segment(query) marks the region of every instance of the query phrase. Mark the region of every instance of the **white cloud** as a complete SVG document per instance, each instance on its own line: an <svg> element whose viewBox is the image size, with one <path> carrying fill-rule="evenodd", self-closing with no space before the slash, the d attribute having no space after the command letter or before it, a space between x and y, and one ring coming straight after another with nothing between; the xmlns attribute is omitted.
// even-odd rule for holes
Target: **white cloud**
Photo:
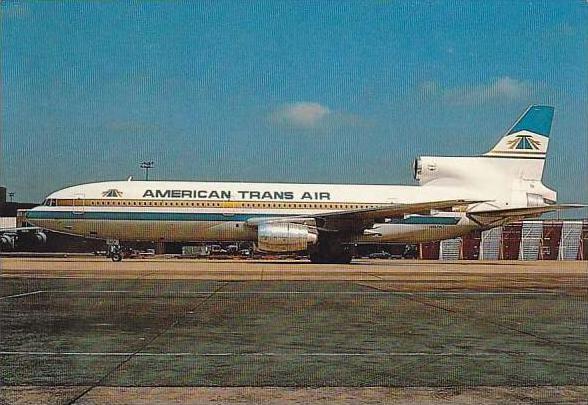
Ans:
<svg viewBox="0 0 588 405"><path fill-rule="evenodd" d="M494 101L508 101L519 100L530 96L533 90L531 84L505 76L497 79L489 83L470 86L451 88L443 88L435 82L430 81L421 83L420 88L421 94L426 97L440 97L443 102L454 105L479 105Z"/></svg>
<svg viewBox="0 0 588 405"><path fill-rule="evenodd" d="M332 114L331 110L327 107L315 102L297 102L284 105L273 113L271 118L276 122L282 124L304 129L308 129L317 127L322 123Z"/></svg>

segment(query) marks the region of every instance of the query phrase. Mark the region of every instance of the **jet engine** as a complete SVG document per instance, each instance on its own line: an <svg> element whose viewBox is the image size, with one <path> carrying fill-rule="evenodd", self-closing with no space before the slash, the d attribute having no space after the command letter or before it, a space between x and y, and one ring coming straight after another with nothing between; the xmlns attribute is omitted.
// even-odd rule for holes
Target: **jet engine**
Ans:
<svg viewBox="0 0 588 405"><path fill-rule="evenodd" d="M447 165L443 165L443 158L440 163L437 157L419 157L414 160L413 167L413 175L414 179L418 181L422 185L441 176L441 166L445 166L443 171L443 175L452 174L447 172Z"/></svg>
<svg viewBox="0 0 588 405"><path fill-rule="evenodd" d="M484 173L487 179L490 176L503 176L503 173L488 165L492 163L488 159L472 157L446 157L422 156L415 159L413 165L413 178L418 181L420 185L436 182L438 185L441 180L445 184L476 184L479 180L479 173Z"/></svg>
<svg viewBox="0 0 588 405"><path fill-rule="evenodd" d="M7 234L4 234L0 235L0 247L4 250L14 250L15 246L15 236Z"/></svg>
<svg viewBox="0 0 588 405"><path fill-rule="evenodd" d="M308 246L316 243L318 238L317 234L311 232L307 226L299 224L289 223L282 223L278 222L276 223L259 224L258 229L258 249L262 251L271 252L294 252L307 250Z"/></svg>
<svg viewBox="0 0 588 405"><path fill-rule="evenodd" d="M44 232L40 231L38 231L33 234L33 240L36 244L41 245L42 245L46 244L47 240L47 236Z"/></svg>

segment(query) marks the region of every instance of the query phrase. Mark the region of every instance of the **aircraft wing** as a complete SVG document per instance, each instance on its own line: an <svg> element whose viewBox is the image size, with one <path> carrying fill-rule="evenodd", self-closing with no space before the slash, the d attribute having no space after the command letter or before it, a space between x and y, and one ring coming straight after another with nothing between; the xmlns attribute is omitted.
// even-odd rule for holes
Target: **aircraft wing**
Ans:
<svg viewBox="0 0 588 405"><path fill-rule="evenodd" d="M256 218L247 221L248 225L255 226L262 224L281 222L298 223L305 224L310 221L314 221L318 229L324 231L352 231L359 232L378 221L382 221L387 218L401 217L405 215L427 213L433 210L440 210L477 203L481 201L459 200L444 200L440 201L408 204L395 204L374 208L340 211L298 216L281 217Z"/></svg>

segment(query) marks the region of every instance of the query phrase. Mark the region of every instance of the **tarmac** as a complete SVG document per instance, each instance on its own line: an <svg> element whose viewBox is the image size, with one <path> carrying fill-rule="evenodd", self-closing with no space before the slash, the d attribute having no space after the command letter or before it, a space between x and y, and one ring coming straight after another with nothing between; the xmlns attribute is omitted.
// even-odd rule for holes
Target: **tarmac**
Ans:
<svg viewBox="0 0 588 405"><path fill-rule="evenodd" d="M396 260L358 260L349 265L315 265L304 261L140 259L113 263L102 257L66 258L0 258L0 403L283 403L476 403L585 403L588 396L588 262L451 262Z"/></svg>

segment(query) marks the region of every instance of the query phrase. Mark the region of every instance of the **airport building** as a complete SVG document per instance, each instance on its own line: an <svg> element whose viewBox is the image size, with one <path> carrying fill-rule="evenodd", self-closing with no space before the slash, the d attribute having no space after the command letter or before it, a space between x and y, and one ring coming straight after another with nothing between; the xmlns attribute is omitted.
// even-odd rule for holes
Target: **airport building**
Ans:
<svg viewBox="0 0 588 405"><path fill-rule="evenodd" d="M460 238L446 240L439 242L422 244L419 251L421 259L457 260L461 259L470 260L588 260L588 220L526 220L491 229L483 232L475 232Z"/></svg>
<svg viewBox="0 0 588 405"><path fill-rule="evenodd" d="M9 194L7 191L6 187L0 186L0 218L16 218L18 209L27 209L32 208L38 205L37 203L22 203L10 201L7 201L7 197ZM11 220L4 220L5 222Z"/></svg>

